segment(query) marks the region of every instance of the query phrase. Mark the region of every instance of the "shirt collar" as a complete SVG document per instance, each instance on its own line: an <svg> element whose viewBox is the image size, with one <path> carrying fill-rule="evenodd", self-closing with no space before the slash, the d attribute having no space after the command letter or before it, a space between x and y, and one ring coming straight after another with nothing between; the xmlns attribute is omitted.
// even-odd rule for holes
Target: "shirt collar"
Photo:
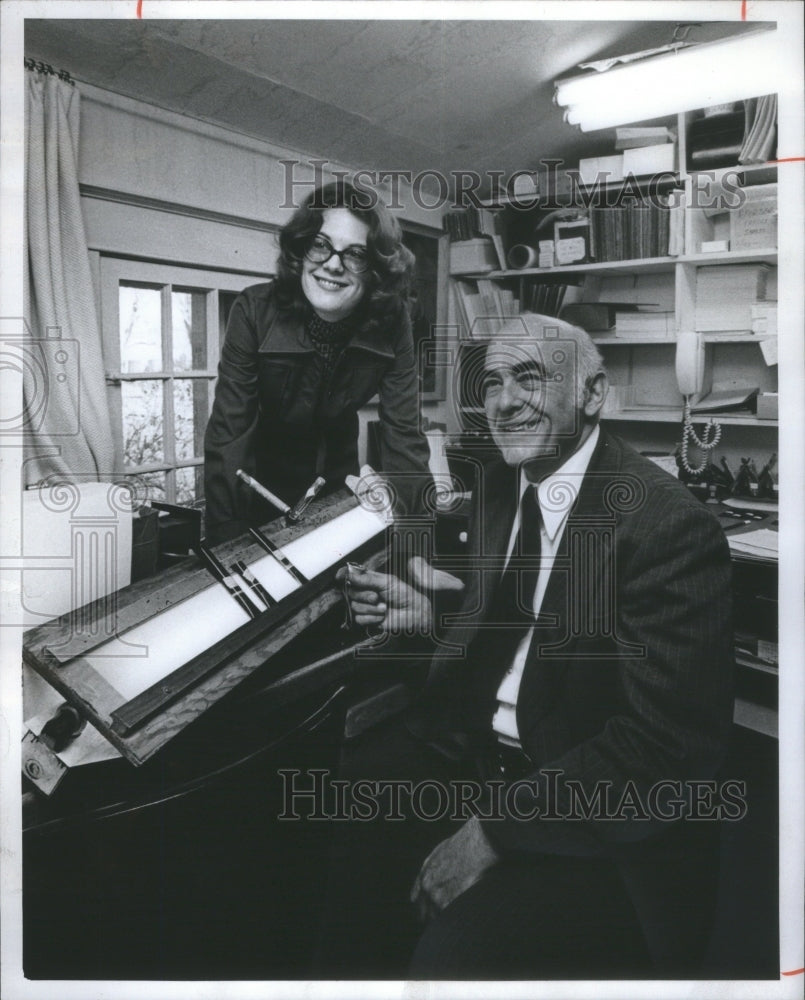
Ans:
<svg viewBox="0 0 805 1000"><path fill-rule="evenodd" d="M555 471L540 482L537 487L540 510L545 531L550 539L554 540L565 521L578 495L585 474L599 438L599 426L596 424L591 433L582 445ZM520 478L520 500L530 484L521 469Z"/></svg>

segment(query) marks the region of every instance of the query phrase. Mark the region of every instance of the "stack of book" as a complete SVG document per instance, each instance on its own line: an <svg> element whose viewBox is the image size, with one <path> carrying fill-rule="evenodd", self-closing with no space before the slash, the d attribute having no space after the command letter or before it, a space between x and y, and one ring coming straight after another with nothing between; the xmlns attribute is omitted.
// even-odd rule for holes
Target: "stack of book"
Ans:
<svg viewBox="0 0 805 1000"><path fill-rule="evenodd" d="M690 168L694 170L703 170L737 163L744 142L745 124L745 115L743 107L736 111L718 109L717 113L709 113L706 109L704 116L691 124L688 141Z"/></svg>
<svg viewBox="0 0 805 1000"><path fill-rule="evenodd" d="M558 317L564 306L578 302L581 296L581 286L562 283L550 283L540 282L527 289L525 296L525 311L536 312L547 316Z"/></svg>
<svg viewBox="0 0 805 1000"><path fill-rule="evenodd" d="M453 282L453 287L457 314L466 336L472 339L484 339L494 334L504 320L520 315L520 305L513 292L488 279L479 279L475 282L457 280Z"/></svg>
<svg viewBox="0 0 805 1000"><path fill-rule="evenodd" d="M602 262L666 256L669 252L670 222L670 202L668 196L654 193L651 197L635 198L618 205L593 206L590 210L591 238L595 259Z"/></svg>
<svg viewBox="0 0 805 1000"><path fill-rule="evenodd" d="M497 265L501 270L506 267L500 213L494 210L470 206L465 208L446 212L443 217L443 230L448 234L451 242L460 242L482 237L490 238L494 246L497 259Z"/></svg>
<svg viewBox="0 0 805 1000"><path fill-rule="evenodd" d="M495 335L505 321L515 318L523 312L536 312L557 318L564 305L580 301L583 290L581 286L552 281L538 282L526 288L522 303L510 289L501 286L491 279L479 278L475 281L455 280L453 286L457 316L466 336L470 339L484 339Z"/></svg>
<svg viewBox="0 0 805 1000"><path fill-rule="evenodd" d="M731 265L700 267L697 272L695 320L695 329L702 332L750 332L752 328L752 305L766 300L768 278L771 268L765 264L735 264Z"/></svg>

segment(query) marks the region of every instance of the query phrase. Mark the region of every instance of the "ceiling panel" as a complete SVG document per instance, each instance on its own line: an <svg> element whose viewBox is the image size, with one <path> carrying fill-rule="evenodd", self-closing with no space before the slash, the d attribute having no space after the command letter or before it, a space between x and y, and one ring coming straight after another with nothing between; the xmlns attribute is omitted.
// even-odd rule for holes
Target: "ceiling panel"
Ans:
<svg viewBox="0 0 805 1000"><path fill-rule="evenodd" d="M288 20L171 21L45 20L26 21L26 52L71 72L76 79L298 150L373 169L500 170L532 169L540 158L561 156L573 164L581 151L593 155L611 148L611 132L583 134L565 124L552 102L553 81L587 59L637 50L669 42L675 25L663 22L612 22L477 20L454 21ZM696 29L695 40L702 41L747 29L748 25L708 23Z"/></svg>

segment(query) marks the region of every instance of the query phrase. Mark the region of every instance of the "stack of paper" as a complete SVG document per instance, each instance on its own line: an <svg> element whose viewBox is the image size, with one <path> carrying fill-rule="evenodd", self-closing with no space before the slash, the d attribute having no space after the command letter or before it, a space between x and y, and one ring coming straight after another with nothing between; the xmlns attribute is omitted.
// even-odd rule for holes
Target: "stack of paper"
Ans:
<svg viewBox="0 0 805 1000"><path fill-rule="evenodd" d="M746 558L765 561L769 560L778 561L778 532L765 528L759 528L748 532L727 535L730 551L734 554Z"/></svg>

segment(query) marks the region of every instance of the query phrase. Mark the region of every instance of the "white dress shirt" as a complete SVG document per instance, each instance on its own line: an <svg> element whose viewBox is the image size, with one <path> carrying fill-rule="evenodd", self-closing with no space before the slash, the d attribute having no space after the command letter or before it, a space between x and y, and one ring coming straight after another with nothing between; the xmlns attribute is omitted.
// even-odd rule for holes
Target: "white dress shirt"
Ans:
<svg viewBox="0 0 805 1000"><path fill-rule="evenodd" d="M599 429L597 424L584 444L558 469L539 483L537 489L541 518L540 528L541 544L540 567L535 590L533 607L535 619L539 614L554 561L570 511L578 495L580 487L599 437ZM499 704L491 722L499 741L519 747L519 735L516 719L516 706L523 670L534 631L533 626L519 643L511 664L498 689L497 696ZM520 525L520 505L518 505L507 548L507 562L511 555ZM521 501L526 489L533 486L521 471L519 497Z"/></svg>

